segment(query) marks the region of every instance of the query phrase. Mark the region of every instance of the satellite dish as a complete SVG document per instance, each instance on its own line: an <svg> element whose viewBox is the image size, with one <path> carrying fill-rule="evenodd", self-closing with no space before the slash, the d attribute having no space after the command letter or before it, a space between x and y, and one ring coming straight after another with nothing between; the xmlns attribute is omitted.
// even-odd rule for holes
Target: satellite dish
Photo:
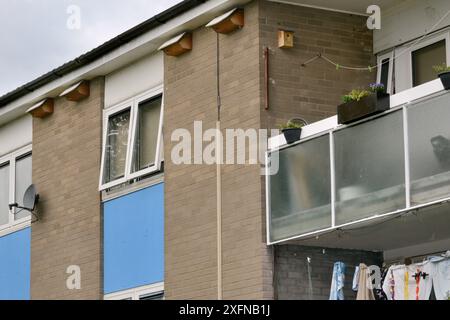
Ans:
<svg viewBox="0 0 450 320"><path fill-rule="evenodd" d="M23 200L23 207L28 210L30 211L34 211L36 205L39 199L39 195L37 194L35 186L33 184L29 186L25 192Z"/></svg>
<svg viewBox="0 0 450 320"><path fill-rule="evenodd" d="M14 207L15 208L28 211L31 213L38 219L38 218L34 212L36 205L37 204L39 199L39 195L37 194L35 186L32 183L27 189L24 194L23 201L23 206L19 206L19 204L17 203L9 204L9 207L11 211Z"/></svg>

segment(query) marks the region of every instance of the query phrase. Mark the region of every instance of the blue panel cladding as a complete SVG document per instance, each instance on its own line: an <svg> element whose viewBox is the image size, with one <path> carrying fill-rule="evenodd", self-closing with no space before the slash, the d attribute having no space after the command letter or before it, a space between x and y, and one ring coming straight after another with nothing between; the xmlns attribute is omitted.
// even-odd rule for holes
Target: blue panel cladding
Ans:
<svg viewBox="0 0 450 320"><path fill-rule="evenodd" d="M0 238L0 300L30 300L30 275L31 271L30 267L31 243L31 228L27 228Z"/></svg>
<svg viewBox="0 0 450 320"><path fill-rule="evenodd" d="M106 294L164 281L164 184L162 183L150 187L104 203L104 293Z"/></svg>

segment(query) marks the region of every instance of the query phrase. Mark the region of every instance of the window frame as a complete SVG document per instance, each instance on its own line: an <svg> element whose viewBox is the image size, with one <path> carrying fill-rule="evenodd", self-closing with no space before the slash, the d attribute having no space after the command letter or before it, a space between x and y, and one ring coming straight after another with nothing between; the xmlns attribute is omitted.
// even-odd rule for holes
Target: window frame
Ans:
<svg viewBox="0 0 450 320"><path fill-rule="evenodd" d="M103 191L122 184L126 182L161 170L161 163L163 158L162 153L162 149L163 143L162 139L164 108L164 103L163 84L154 88L132 98L122 102L103 111L102 146L101 166L99 184L99 190ZM158 131L158 139L155 152L155 164L148 168L134 172L132 172L132 167L133 155L136 138L137 121L139 108L139 104L147 100L158 97L161 96L161 107ZM103 182L104 178L106 153L106 145L109 119L113 116L127 109L130 109L130 116L128 133L128 137L125 166L124 177L105 183Z"/></svg>
<svg viewBox="0 0 450 320"><path fill-rule="evenodd" d="M128 171L129 173L129 179L134 179L144 175L159 171L161 170L161 164L162 160L161 157L162 135L163 110L164 100L164 96L161 88L160 90L155 90L147 93L139 97L135 101L136 105L133 112L133 127L131 139L130 154L130 159ZM134 149L137 137L136 133L137 133L139 107L141 103L152 99L153 98L157 98L161 95L161 106L157 141L155 153L155 162L153 166L132 173L132 165Z"/></svg>
<svg viewBox="0 0 450 320"><path fill-rule="evenodd" d="M445 44L446 58L446 64L449 65L450 61L450 34L447 30L447 32L437 35L416 45L411 47L409 53L409 64L410 68L409 72L410 88L414 87L414 81L413 76L414 72L413 59L413 53L418 50L422 49L437 43L444 40ZM436 64L441 64L441 62L440 62Z"/></svg>
<svg viewBox="0 0 450 320"><path fill-rule="evenodd" d="M103 300L128 300L137 301L141 299L139 298L145 295L164 293L164 282L159 282L161 283L157 283L149 285L139 287L126 290L105 295Z"/></svg>
<svg viewBox="0 0 450 320"><path fill-rule="evenodd" d="M24 147L18 149L1 157L0 158L0 165L9 165L9 194L8 198L10 204L16 203L16 163L19 160L29 155L32 157L32 146L31 144ZM15 220L15 208L8 210L9 214L9 223L0 226L0 237L17 231L27 227L31 225L31 214L27 216L17 220Z"/></svg>
<svg viewBox="0 0 450 320"><path fill-rule="evenodd" d="M384 60L389 59L388 78L388 82L386 90L386 93L391 94L393 94L393 79L394 59L394 52L392 49L391 51L377 56L377 63L378 67L377 74L377 83L381 83L382 64Z"/></svg>
<svg viewBox="0 0 450 320"><path fill-rule="evenodd" d="M450 32L448 30L444 32L430 37L430 38L410 47L407 54L408 64L409 70L407 70L407 76L409 88L414 88L413 77L413 53L416 51L437 43L443 40L445 41L446 57L446 62L448 66L450 62Z"/></svg>

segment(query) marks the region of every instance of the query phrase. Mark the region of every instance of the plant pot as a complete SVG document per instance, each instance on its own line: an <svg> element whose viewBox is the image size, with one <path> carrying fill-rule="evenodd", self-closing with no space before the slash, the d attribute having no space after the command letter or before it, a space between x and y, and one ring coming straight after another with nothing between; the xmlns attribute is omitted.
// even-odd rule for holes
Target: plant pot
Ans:
<svg viewBox="0 0 450 320"><path fill-rule="evenodd" d="M341 124L348 124L376 114L381 113L389 109L390 109L390 95L383 93L374 93L363 98L358 101L353 101L347 102L342 104L337 107L338 123Z"/></svg>
<svg viewBox="0 0 450 320"><path fill-rule="evenodd" d="M440 73L438 76L440 79L445 89L446 90L450 90L450 72L442 72L444 73Z"/></svg>
<svg viewBox="0 0 450 320"><path fill-rule="evenodd" d="M300 128L289 128L287 129L283 129L282 131L287 142L289 144L295 143L295 142L300 140L302 129Z"/></svg>

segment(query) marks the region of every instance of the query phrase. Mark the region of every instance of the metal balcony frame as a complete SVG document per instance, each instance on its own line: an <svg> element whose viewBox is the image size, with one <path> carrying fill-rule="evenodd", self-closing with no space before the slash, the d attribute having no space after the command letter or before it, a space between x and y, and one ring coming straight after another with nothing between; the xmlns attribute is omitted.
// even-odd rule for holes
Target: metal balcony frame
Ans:
<svg viewBox="0 0 450 320"><path fill-rule="evenodd" d="M266 229L267 245L273 245L290 241L314 237L351 226L396 215L400 215L418 210L419 209L442 203L450 202L450 196L448 197L418 205L411 206L409 145L408 126L408 109L413 106L427 100L441 96L449 93L445 91L439 79L437 79L418 87L407 90L396 95L391 96L391 109L385 112L356 122L348 125L337 125L336 117L332 117L306 127L300 141L290 145L287 145L282 135L272 138L269 142L269 149L266 153ZM405 208L391 212L380 214L338 225L336 223L336 214L335 210L336 204L335 165L334 134L339 131L367 122L394 112L402 112L403 118L404 152L405 174L405 195L406 199ZM271 153L287 149L325 135L329 135L330 152L331 210L331 227L286 238L281 240L271 241L271 209L270 172L269 161Z"/></svg>

